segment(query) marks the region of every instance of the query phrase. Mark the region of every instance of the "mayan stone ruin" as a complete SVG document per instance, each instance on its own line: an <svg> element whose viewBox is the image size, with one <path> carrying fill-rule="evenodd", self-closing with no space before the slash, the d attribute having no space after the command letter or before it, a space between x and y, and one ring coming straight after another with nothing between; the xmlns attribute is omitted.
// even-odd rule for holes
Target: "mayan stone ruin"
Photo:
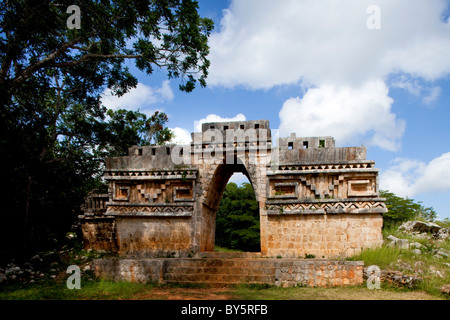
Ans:
<svg viewBox="0 0 450 320"><path fill-rule="evenodd" d="M109 184L108 194L93 194L87 199L81 219L85 248L117 252L120 257L164 257L169 254L173 257L194 257L201 253L214 251L215 223L216 214L224 188L234 172L241 172L248 178L254 188L260 214L261 257L301 258L307 254L322 258L346 257L359 253L362 249L379 245L382 241L382 214L387 210L383 199L379 198L378 173L374 161L366 160L366 147L336 147L333 137L298 137L294 134L288 137L278 139L277 145L273 143L268 120L210 123L202 123L202 132L193 132L191 145L139 146L129 147L129 156L107 158L103 177Z"/></svg>

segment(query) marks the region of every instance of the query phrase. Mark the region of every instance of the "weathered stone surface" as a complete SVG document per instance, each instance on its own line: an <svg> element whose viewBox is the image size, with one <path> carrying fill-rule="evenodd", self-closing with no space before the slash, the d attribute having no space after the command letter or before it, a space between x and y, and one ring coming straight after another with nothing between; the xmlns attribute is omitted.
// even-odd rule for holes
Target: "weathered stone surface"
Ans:
<svg viewBox="0 0 450 320"><path fill-rule="evenodd" d="M450 235L450 228L445 228L431 222L415 221L408 221L399 226L398 230L406 232L414 235L421 238L434 239L441 241L448 239Z"/></svg>
<svg viewBox="0 0 450 320"><path fill-rule="evenodd" d="M448 228L442 228L436 233L435 238L437 238L439 240L444 240L449 238L450 236L450 228L446 227Z"/></svg>
<svg viewBox="0 0 450 320"><path fill-rule="evenodd" d="M449 252L443 249L438 249L433 251L437 254L435 255L438 255L442 257L448 258L449 256Z"/></svg>
<svg viewBox="0 0 450 320"><path fill-rule="evenodd" d="M84 220L81 226L83 237L84 247L87 248L99 251L108 251L115 252L117 251L116 240L116 224L114 220L106 218L99 218Z"/></svg>
<svg viewBox="0 0 450 320"><path fill-rule="evenodd" d="M419 243L417 242L414 242L410 243L410 248L414 248L419 249L423 246Z"/></svg>
<svg viewBox="0 0 450 320"><path fill-rule="evenodd" d="M401 249L408 249L410 248L410 244L408 240L406 239L400 239L391 235L386 238L391 241L387 244L392 247L397 247Z"/></svg>
<svg viewBox="0 0 450 320"><path fill-rule="evenodd" d="M437 234L441 229L444 229L442 227L436 224L431 222L415 221L408 221L399 226L398 230L402 230L408 232L417 232L421 233L424 232L433 234Z"/></svg>
<svg viewBox="0 0 450 320"><path fill-rule="evenodd" d="M401 286L412 288L418 285L424 279L414 274L405 274L401 271L389 270L380 270L380 281L385 283L389 283ZM363 276L364 280L367 280L369 276L367 268L364 268L363 272L364 272Z"/></svg>
<svg viewBox="0 0 450 320"><path fill-rule="evenodd" d="M448 285L445 285L441 287L441 291L443 294L450 295L450 284L446 284Z"/></svg>

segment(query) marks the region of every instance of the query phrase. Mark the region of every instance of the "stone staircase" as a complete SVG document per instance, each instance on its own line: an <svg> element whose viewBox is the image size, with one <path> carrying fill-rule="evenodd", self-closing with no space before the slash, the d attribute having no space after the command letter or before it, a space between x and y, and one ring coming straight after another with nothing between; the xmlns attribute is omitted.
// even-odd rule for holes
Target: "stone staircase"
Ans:
<svg viewBox="0 0 450 320"><path fill-rule="evenodd" d="M201 258L191 259L180 259L166 260L164 279L164 283L193 284L206 284L216 286L224 286L242 283L255 284L272 284L276 281L275 276L276 266L267 260L259 258L262 255L253 253L216 252L214 253L201 253Z"/></svg>
<svg viewBox="0 0 450 320"><path fill-rule="evenodd" d="M106 258L93 260L93 269L98 277L108 280L119 281L144 282L182 284L206 284L212 286L225 286L243 283L250 284L268 284L280 286L328 286L359 285L363 283L363 271L364 263L360 261L353 261L318 259L272 258L263 257L258 253L201 253L195 258Z"/></svg>

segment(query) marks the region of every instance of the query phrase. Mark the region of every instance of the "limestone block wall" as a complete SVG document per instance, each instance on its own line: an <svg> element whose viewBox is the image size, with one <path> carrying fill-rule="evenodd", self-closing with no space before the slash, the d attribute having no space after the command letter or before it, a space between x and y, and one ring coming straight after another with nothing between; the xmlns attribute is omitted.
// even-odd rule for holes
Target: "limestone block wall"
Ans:
<svg viewBox="0 0 450 320"><path fill-rule="evenodd" d="M273 257L279 256L283 257L300 258L309 255L313 255L317 258L323 258L345 257L360 253L362 249L376 246L382 244L382 238L381 229L383 221L381 214L345 214L333 215L315 214L301 215L282 214L269 216L267 220L267 238L265 242L266 256Z"/></svg>
<svg viewBox="0 0 450 320"><path fill-rule="evenodd" d="M348 285L361 285L363 282L363 274L364 264L360 261L343 261L321 260L303 260L283 259L275 263L276 267L275 275L276 279L275 283L277 286L288 287L296 286L300 285L310 287L332 287Z"/></svg>
<svg viewBox="0 0 450 320"><path fill-rule="evenodd" d="M83 237L83 243L84 247L99 251L109 251L114 252L117 250L116 241L116 224L114 220L110 219L103 219L87 219L83 221L81 225L81 229Z"/></svg>
<svg viewBox="0 0 450 320"><path fill-rule="evenodd" d="M190 220L182 217L156 218L150 217L124 218L118 217L116 222L117 226L117 233L118 253L122 256L145 257L171 257L186 256L192 249L192 240L193 232L192 225Z"/></svg>
<svg viewBox="0 0 450 320"><path fill-rule="evenodd" d="M93 261L93 266L96 276L113 281L124 281L144 283L163 283L164 267L164 260L160 259L97 259Z"/></svg>

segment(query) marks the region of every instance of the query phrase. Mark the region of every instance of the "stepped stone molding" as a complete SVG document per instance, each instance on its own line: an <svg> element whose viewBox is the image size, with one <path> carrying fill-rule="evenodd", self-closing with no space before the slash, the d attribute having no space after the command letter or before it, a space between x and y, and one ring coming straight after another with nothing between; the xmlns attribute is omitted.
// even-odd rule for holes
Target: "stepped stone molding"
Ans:
<svg viewBox="0 0 450 320"><path fill-rule="evenodd" d="M361 172L376 172L379 170L374 168L376 162L372 161L360 161L352 163L351 162L338 164L334 163L328 164L317 164L301 165L295 164L279 165L277 168L271 167L272 171L268 171L268 175L274 175L286 173L291 174L319 173L331 173L354 172L354 171Z"/></svg>
<svg viewBox="0 0 450 320"><path fill-rule="evenodd" d="M346 201L324 200L323 202L315 201L308 203L286 204L268 205L268 215L300 214L329 214L350 213L354 214L365 213L375 213L377 214L386 212L386 206L384 201Z"/></svg>
<svg viewBox="0 0 450 320"><path fill-rule="evenodd" d="M106 179L110 181L115 180L175 180L193 180L197 178L197 174L198 170L193 169L185 170L144 170L132 170L116 169L114 170L105 170L103 176Z"/></svg>
<svg viewBox="0 0 450 320"><path fill-rule="evenodd" d="M143 206L142 204L139 203L135 204L129 204L125 205L109 204L108 208L105 214L105 216L165 216L192 216L193 210L193 205L188 205L182 206L178 205L174 206L164 205Z"/></svg>

